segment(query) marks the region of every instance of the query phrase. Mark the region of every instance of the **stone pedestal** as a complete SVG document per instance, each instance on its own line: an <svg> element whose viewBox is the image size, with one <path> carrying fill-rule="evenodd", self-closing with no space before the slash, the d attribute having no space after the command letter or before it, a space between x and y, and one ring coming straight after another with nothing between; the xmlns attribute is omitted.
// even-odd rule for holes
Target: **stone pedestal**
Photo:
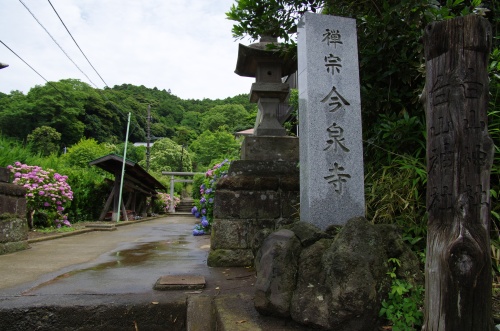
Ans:
<svg viewBox="0 0 500 331"><path fill-rule="evenodd" d="M297 137L284 136L280 137L258 136L247 136L242 144L241 153L241 160L270 160L271 158L277 161L287 161L299 163L299 141Z"/></svg>
<svg viewBox="0 0 500 331"><path fill-rule="evenodd" d="M265 237L280 226L291 223L298 218L298 208L300 191L299 184L299 170L297 161L241 160L232 163L229 172L229 176L221 179L218 183L215 195L214 216L211 241L211 249L208 259L208 265L214 267L241 266L249 266L254 264L254 255Z"/></svg>
<svg viewBox="0 0 500 331"><path fill-rule="evenodd" d="M9 171L5 168L0 168L0 254L5 254L28 248L28 228L26 218L26 201L25 197L26 189L20 186L14 184L8 183L9 179Z"/></svg>

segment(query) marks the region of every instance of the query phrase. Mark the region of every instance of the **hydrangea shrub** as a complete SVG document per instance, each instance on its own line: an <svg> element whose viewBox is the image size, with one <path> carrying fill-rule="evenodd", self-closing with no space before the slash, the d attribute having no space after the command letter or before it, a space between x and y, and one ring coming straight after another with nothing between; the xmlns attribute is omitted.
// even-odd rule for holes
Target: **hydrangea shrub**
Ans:
<svg viewBox="0 0 500 331"><path fill-rule="evenodd" d="M170 207L173 203L174 207L175 208L176 208L180 201L180 200L181 199L176 196L171 197L171 195L166 193L158 193L157 197L158 199L157 200L161 206L161 207L165 213L169 212L170 208Z"/></svg>
<svg viewBox="0 0 500 331"><path fill-rule="evenodd" d="M33 225L33 216L37 211L46 214L51 225L59 227L64 226L72 226L64 212L65 209L73 199L73 193L70 186L67 182L68 177L60 174L51 169L45 170L38 166L30 166L16 161L14 164L7 167L14 175L13 183L24 187L27 191L26 195L28 224L32 229Z"/></svg>
<svg viewBox="0 0 500 331"><path fill-rule="evenodd" d="M213 209L216 185L218 179L228 176L227 175L230 163L227 159L222 162L214 166L205 173L205 178L200 187L200 193L201 197L199 200L195 200L195 205L192 210L192 214L196 217L200 219L200 223L196 225L193 231L193 235L202 235L210 233L211 225L213 221Z"/></svg>

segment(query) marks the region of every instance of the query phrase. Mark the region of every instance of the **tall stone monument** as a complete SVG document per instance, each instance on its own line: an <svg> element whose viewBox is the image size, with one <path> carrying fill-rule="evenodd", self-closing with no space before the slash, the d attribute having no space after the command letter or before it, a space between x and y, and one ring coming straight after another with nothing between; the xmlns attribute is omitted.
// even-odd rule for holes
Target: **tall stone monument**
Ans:
<svg viewBox="0 0 500 331"><path fill-rule="evenodd" d="M324 229L331 225L343 225L351 218L365 215L364 184L360 93L356 25L354 19L309 13L305 13L299 24L298 35L298 67L300 142L300 219Z"/></svg>

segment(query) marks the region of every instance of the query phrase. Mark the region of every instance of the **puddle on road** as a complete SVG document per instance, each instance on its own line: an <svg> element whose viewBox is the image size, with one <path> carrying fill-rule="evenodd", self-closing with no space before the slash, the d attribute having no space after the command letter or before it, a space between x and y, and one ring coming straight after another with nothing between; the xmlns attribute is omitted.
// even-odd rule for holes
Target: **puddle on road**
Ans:
<svg viewBox="0 0 500 331"><path fill-rule="evenodd" d="M181 252L186 250L186 245L190 243L186 238L186 236L180 236L177 240L153 242L143 243L130 248L117 251L110 254L113 260L101 263L91 267L70 271L22 292L22 295L29 295L33 292L45 286L53 284L60 280L65 279L77 274L89 271L100 271L112 268L118 268L134 266L141 264L153 259L162 259L166 261L177 259L175 255L176 252Z"/></svg>

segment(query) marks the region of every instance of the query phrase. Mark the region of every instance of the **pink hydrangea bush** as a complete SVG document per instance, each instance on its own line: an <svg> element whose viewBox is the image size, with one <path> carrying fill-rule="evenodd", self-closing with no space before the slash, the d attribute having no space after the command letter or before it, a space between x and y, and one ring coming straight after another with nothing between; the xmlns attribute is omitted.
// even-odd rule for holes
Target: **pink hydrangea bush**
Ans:
<svg viewBox="0 0 500 331"><path fill-rule="evenodd" d="M26 195L28 226L33 229L33 215L37 212L42 212L49 216L49 220L53 225L58 227L65 226L71 226L71 224L63 212L73 198L73 193L70 186L67 182L67 176L60 175L51 169L45 170L38 166L30 166L16 161L14 164L7 167L14 175L13 183L24 187L27 191Z"/></svg>
<svg viewBox="0 0 500 331"><path fill-rule="evenodd" d="M180 200L181 199L176 196L171 197L171 195L166 193L158 193L157 197L160 204L164 212L169 212L170 208L170 207L173 203L174 206L174 210L176 208L180 201Z"/></svg>

